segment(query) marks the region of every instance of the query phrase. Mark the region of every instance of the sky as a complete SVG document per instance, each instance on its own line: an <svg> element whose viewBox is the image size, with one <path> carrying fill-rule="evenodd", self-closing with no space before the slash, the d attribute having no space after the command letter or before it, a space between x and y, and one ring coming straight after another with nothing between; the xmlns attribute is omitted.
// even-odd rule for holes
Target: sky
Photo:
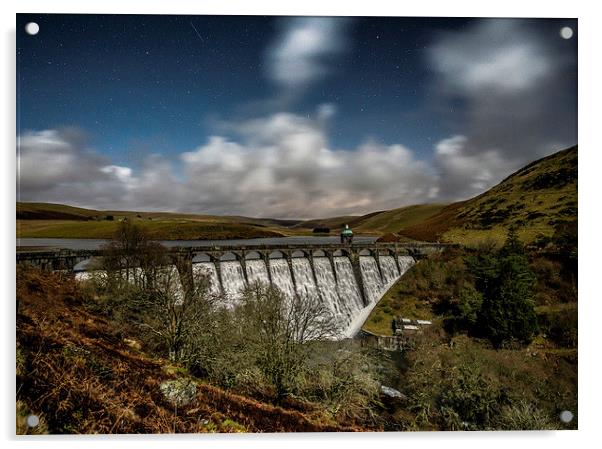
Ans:
<svg viewBox="0 0 602 449"><path fill-rule="evenodd" d="M465 199L479 194L529 162L577 143L577 21L573 19L523 19L352 17L195 16L17 14L17 200L62 203L95 209L165 211L281 218L310 218L358 214L422 203L444 203ZM40 25L38 34L27 34L26 25L32 21Z"/></svg>

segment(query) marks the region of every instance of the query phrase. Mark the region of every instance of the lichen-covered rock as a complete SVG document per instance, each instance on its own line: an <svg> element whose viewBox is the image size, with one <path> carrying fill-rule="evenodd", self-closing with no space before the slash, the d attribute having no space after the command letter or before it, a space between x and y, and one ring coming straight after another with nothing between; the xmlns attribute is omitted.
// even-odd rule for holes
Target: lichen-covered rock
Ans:
<svg viewBox="0 0 602 449"><path fill-rule="evenodd" d="M390 398L393 398L403 400L407 399L405 395L399 391L393 388L383 385L381 385L380 389L382 394Z"/></svg>
<svg viewBox="0 0 602 449"><path fill-rule="evenodd" d="M172 404L179 407L187 405L195 398L197 390L195 383L188 379L177 379L163 382L160 386L161 391L166 399Z"/></svg>

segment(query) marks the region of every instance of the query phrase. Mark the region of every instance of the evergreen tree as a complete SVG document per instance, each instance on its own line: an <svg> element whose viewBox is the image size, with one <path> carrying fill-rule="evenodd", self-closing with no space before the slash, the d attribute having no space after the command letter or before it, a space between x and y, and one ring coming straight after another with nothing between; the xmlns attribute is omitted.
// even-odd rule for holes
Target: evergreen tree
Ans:
<svg viewBox="0 0 602 449"><path fill-rule="evenodd" d="M506 242L497 255L487 255L471 259L469 265L475 276L477 290L484 296L481 308L478 314L478 329L483 336L489 338L496 347L502 346L506 343L514 340L525 344L530 342L537 329L536 315L534 310L535 276L531 269L522 244L515 230L510 228Z"/></svg>

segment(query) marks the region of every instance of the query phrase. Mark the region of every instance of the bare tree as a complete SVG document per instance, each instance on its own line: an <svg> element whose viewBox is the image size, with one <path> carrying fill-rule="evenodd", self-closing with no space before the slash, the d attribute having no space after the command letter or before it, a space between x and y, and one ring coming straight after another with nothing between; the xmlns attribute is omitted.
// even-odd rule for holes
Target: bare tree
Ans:
<svg viewBox="0 0 602 449"><path fill-rule="evenodd" d="M336 333L336 327L331 312L315 297L300 297L288 298L277 288L256 283L244 290L242 304L234 311L237 317L235 321L246 341L246 351L256 360L256 364L266 378L275 387L276 401L280 402L294 388L295 380L307 361L311 346L307 343L331 337Z"/></svg>
<svg viewBox="0 0 602 449"><path fill-rule="evenodd" d="M184 289L178 271L174 265L159 267L154 283L145 290L146 295L142 304L140 327L150 333L167 352L170 360L176 362L186 362L193 356L196 340L199 334L204 331L204 324L209 321L217 298L209 294L209 279L204 276L197 276L191 288Z"/></svg>
<svg viewBox="0 0 602 449"><path fill-rule="evenodd" d="M132 317L145 336L145 340L166 352L171 361L185 361L192 353L196 336L207 321L216 298L209 294L209 279L201 274L194 279L187 277L187 267L174 261L164 246L151 240L141 228L126 220L121 222L113 239L104 248L102 267L106 275L106 288L109 294L124 296L123 307L131 311L127 316Z"/></svg>

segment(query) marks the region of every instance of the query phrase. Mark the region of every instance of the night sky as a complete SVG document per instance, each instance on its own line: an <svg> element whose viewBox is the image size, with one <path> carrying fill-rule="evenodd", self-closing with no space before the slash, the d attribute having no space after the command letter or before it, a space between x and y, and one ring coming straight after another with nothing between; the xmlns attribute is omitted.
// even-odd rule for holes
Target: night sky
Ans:
<svg viewBox="0 0 602 449"><path fill-rule="evenodd" d="M301 18L287 17L211 16L40 15L17 14L17 122L20 201L49 201L96 208L162 210L300 218L360 213L418 203L453 201L480 193L526 163L577 143L577 21L568 19ZM28 36L24 24L38 22L40 33ZM561 36L562 27L571 27L572 37Z"/></svg>

